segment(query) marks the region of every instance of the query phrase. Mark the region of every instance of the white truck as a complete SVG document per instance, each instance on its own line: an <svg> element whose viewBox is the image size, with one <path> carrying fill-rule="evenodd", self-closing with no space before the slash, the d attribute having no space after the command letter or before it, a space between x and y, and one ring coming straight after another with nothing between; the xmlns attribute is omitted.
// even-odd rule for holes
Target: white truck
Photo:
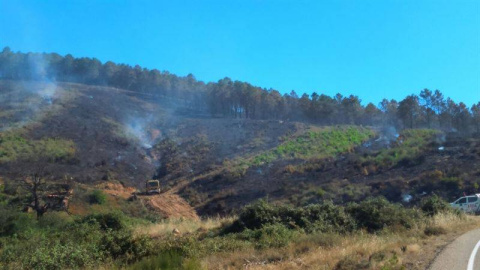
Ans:
<svg viewBox="0 0 480 270"><path fill-rule="evenodd" d="M476 195L471 195L462 197L451 203L450 204L454 209L458 209L467 213L476 214L480 213L480 194L474 194Z"/></svg>

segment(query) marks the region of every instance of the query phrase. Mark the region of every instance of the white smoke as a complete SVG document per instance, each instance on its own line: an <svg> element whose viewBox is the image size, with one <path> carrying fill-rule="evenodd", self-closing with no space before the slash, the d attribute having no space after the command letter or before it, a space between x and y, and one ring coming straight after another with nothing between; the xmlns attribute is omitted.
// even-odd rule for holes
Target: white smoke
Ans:
<svg viewBox="0 0 480 270"><path fill-rule="evenodd" d="M47 77L46 69L47 63L41 54L34 57L29 57L29 67L24 71L31 73L30 77L34 81L21 81L13 83L5 82L6 88L0 94L0 101L4 107L12 114L5 122L0 125L0 131L5 131L14 128L26 126L36 119L44 112L49 110L59 96L59 88L55 82Z"/></svg>
<svg viewBox="0 0 480 270"><path fill-rule="evenodd" d="M395 127L391 126L385 126L380 130L380 134L379 138L375 140L375 143L378 144L382 145L384 147L390 147L391 143L395 142L397 141L399 137L399 133L397 131Z"/></svg>
<svg viewBox="0 0 480 270"><path fill-rule="evenodd" d="M47 72L48 64L43 54L31 53L27 54L30 73L30 77L34 80L46 81L49 80Z"/></svg>
<svg viewBox="0 0 480 270"><path fill-rule="evenodd" d="M402 197L402 201L406 203L410 202L413 198L412 195L408 194L403 194Z"/></svg>
<svg viewBox="0 0 480 270"><path fill-rule="evenodd" d="M48 105L51 105L57 96L58 87L54 78L50 76L52 74L48 74L49 66L49 62L45 58L44 54L31 53L27 55L29 77L34 81L39 82L35 84L28 82L23 82L23 90L38 96Z"/></svg>
<svg viewBox="0 0 480 270"><path fill-rule="evenodd" d="M148 149L152 148L155 143L160 139L161 135L160 130L156 129L154 124L155 122L152 117L148 117L144 118L137 117L135 118L131 118L124 124L126 133L136 138L142 147Z"/></svg>

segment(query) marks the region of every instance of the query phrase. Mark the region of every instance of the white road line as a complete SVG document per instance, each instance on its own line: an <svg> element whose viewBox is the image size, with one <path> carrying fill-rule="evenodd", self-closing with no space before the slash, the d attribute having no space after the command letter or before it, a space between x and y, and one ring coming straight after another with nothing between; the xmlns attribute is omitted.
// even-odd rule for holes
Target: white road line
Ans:
<svg viewBox="0 0 480 270"><path fill-rule="evenodd" d="M474 270L474 263L476 255L477 252L480 247L480 241L478 241L471 254L468 263L467 270Z"/></svg>

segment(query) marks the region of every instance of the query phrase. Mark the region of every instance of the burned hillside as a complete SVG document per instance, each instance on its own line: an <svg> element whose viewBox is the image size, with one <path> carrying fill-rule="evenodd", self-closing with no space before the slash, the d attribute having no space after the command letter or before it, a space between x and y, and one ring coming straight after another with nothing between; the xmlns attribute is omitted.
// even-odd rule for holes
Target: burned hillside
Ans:
<svg viewBox="0 0 480 270"><path fill-rule="evenodd" d="M304 124L273 121L254 121L218 119L208 118L178 101L152 99L151 97L120 89L68 83L51 84L32 82L1 81L0 86L3 130L2 174L10 175L10 163L22 149L17 143L18 139L25 143L54 138L72 142L75 149L74 156L53 166L52 172L60 180L66 172L78 182L85 183L96 183L100 181L118 180L127 185L142 187L145 180L154 177L174 180L179 177L186 177L203 171L222 163L225 158L231 158L270 148L276 145L280 137L287 136L305 128ZM54 87L54 94L50 97L43 95L46 87ZM28 167L28 163L16 162L16 170L22 170L23 166ZM13 102L12 97L22 97ZM6 137L15 139L7 142Z"/></svg>
<svg viewBox="0 0 480 270"><path fill-rule="evenodd" d="M452 201L463 194L477 193L480 179L480 139L460 137L451 134L440 142L436 138L441 135L430 136L422 143L415 139L412 143L418 144L416 149L406 145L410 143L408 138L404 141L400 138L386 145L378 145L380 139L376 138L356 147L350 152L322 159L312 159L280 160L265 164L253 165L241 174L235 174L227 168L214 174L199 179L184 188L181 193L201 214L228 213L235 212L245 205L261 198L296 205L306 205L326 201L332 201L339 204L344 204L354 201L361 201L369 197L383 196L390 200L411 206L425 197L435 194ZM421 136L415 132L415 137Z"/></svg>
<svg viewBox="0 0 480 270"><path fill-rule="evenodd" d="M382 195L393 201L408 203L426 194L436 193L446 198L453 198L465 192L475 192L478 185L479 147L478 137L455 132L447 133L433 129L397 130L393 127L321 126L293 121L217 118L196 110L179 99L163 98L115 88L68 83L54 83L1 81L2 134L0 164L3 178L12 180L20 176L19 172L31 170L31 161L22 159L25 153L32 155L39 145L54 155L48 166L52 178L61 181L66 177L77 182L91 185L113 181L142 189L146 180L152 178L159 179L163 189L178 192L202 215L227 214L260 198L300 205L329 200L339 203L358 201L370 196Z"/></svg>

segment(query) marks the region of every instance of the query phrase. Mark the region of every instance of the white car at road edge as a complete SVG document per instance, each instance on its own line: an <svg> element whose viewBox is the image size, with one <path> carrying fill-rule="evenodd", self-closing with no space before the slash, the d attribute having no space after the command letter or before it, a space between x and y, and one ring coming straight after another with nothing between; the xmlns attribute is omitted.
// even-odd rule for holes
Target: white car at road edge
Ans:
<svg viewBox="0 0 480 270"><path fill-rule="evenodd" d="M476 194L474 195L470 195L461 197L455 201L449 204L455 209L458 209L464 212L469 213L476 214L480 212L480 194Z"/></svg>

